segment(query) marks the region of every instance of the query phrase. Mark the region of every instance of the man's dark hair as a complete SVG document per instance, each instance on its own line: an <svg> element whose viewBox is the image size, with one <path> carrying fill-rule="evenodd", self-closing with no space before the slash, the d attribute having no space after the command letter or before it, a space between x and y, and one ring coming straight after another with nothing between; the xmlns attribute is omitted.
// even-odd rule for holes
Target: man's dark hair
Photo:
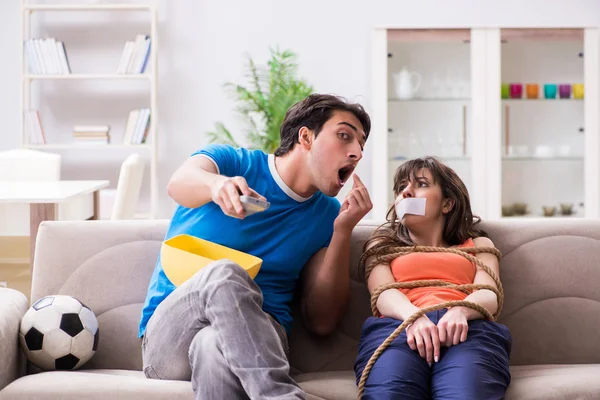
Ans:
<svg viewBox="0 0 600 400"><path fill-rule="evenodd" d="M349 103L344 99L337 96L325 94L312 94L303 100L293 105L287 112L280 129L280 146L274 151L275 156L283 156L293 149L296 143L299 143L299 131L303 126L313 131L316 138L323 126L331 117L335 110L344 111L354 114L363 127L367 139L370 133L371 123L370 118L362 106L357 103Z"/></svg>

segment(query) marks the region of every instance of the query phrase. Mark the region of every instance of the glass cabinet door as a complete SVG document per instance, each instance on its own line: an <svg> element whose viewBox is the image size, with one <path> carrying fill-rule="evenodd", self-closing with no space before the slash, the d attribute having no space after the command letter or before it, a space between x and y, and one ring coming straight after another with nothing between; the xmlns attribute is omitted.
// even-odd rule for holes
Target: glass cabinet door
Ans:
<svg viewBox="0 0 600 400"><path fill-rule="evenodd" d="M435 156L455 170L463 180L470 191L471 180L470 142L471 134L471 33L470 29L388 29L387 34L387 48L388 52L387 69L387 153L388 171L387 195L388 207L393 203L393 179L396 169L407 160L425 156Z"/></svg>
<svg viewBox="0 0 600 400"><path fill-rule="evenodd" d="M498 89L501 107L501 134L502 140L501 185L502 217L563 217L584 216L584 107L585 97L584 76L584 54L583 29L501 29L500 69L501 85Z"/></svg>

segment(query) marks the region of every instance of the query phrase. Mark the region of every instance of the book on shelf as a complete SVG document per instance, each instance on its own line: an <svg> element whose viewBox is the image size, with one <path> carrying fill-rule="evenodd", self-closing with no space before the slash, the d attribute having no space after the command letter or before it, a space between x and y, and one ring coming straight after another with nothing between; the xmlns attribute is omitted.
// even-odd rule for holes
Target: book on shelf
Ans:
<svg viewBox="0 0 600 400"><path fill-rule="evenodd" d="M142 108L130 111L127 119L123 141L123 144L130 145L145 144L147 138L150 126L150 108Z"/></svg>
<svg viewBox="0 0 600 400"><path fill-rule="evenodd" d="M110 126L106 125L93 125L89 126L85 125L78 125L73 127L73 144L96 144L105 145L110 144Z"/></svg>
<svg viewBox="0 0 600 400"><path fill-rule="evenodd" d="M138 34L133 41L126 41L117 70L117 74L139 74L144 73L149 59L151 44L151 40L150 36L143 34Z"/></svg>
<svg viewBox="0 0 600 400"><path fill-rule="evenodd" d="M54 75L67 75L71 73L70 65L68 59L64 43L53 38L34 38L24 41L24 55L27 61L29 74L43 75L47 74Z"/></svg>
<svg viewBox="0 0 600 400"><path fill-rule="evenodd" d="M25 134L28 138L30 144L46 144L46 140L43 128L42 127L41 120L39 116L39 112L36 110L26 110L24 114L24 128Z"/></svg>

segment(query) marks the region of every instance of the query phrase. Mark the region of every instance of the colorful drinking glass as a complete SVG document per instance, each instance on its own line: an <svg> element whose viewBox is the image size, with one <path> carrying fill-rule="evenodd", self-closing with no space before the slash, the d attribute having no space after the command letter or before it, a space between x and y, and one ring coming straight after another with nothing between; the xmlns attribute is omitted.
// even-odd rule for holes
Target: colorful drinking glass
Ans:
<svg viewBox="0 0 600 400"><path fill-rule="evenodd" d="M573 85L573 97L577 99L583 99L584 97L584 84L582 83L578 83Z"/></svg>
<svg viewBox="0 0 600 400"><path fill-rule="evenodd" d="M571 85L569 84L560 84L559 87L559 94L560 98L567 99L571 97Z"/></svg>
<svg viewBox="0 0 600 400"><path fill-rule="evenodd" d="M537 99L539 95L539 88L538 84L527 84L526 87L526 94L527 98L532 99Z"/></svg>
<svg viewBox="0 0 600 400"><path fill-rule="evenodd" d="M557 86L554 84L545 84L544 87L544 95L546 99L552 99L556 98L557 92Z"/></svg>
<svg viewBox="0 0 600 400"><path fill-rule="evenodd" d="M518 98L522 98L523 92L523 88L522 84L518 84L514 83L512 85L511 83L509 87L510 89L510 97L515 99Z"/></svg>
<svg viewBox="0 0 600 400"><path fill-rule="evenodd" d="M501 85L501 98L503 99L507 99L510 97L510 93L509 84L505 83Z"/></svg>

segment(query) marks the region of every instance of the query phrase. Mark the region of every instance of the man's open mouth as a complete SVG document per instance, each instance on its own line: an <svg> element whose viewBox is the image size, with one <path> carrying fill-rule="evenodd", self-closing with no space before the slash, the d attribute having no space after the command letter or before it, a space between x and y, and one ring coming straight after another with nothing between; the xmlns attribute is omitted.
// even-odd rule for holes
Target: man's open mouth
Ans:
<svg viewBox="0 0 600 400"><path fill-rule="evenodd" d="M354 165L348 165L343 167L338 170L339 183L342 185L345 183L352 173L354 169Z"/></svg>

